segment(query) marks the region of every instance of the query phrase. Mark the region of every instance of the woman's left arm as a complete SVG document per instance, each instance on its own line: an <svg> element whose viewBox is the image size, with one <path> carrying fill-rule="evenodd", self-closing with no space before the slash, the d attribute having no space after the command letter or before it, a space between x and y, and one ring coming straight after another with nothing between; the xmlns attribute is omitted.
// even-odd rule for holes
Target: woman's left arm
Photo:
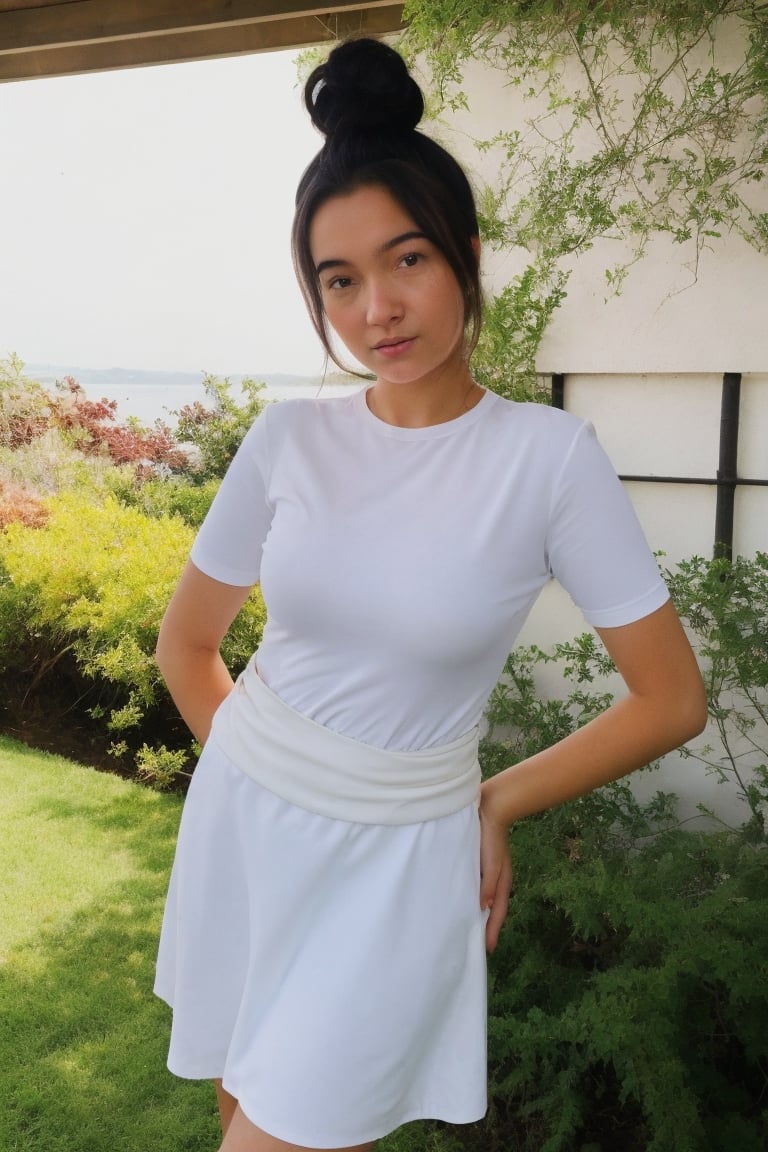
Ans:
<svg viewBox="0 0 768 1152"><path fill-rule="evenodd" d="M486 780L481 787L481 907L491 909L486 934L489 952L495 948L512 886L507 834L512 822L588 792L649 763L702 731L707 719L707 703L700 671L673 605L669 602L643 619L624 626L597 630L629 693L596 718L560 742Z"/></svg>

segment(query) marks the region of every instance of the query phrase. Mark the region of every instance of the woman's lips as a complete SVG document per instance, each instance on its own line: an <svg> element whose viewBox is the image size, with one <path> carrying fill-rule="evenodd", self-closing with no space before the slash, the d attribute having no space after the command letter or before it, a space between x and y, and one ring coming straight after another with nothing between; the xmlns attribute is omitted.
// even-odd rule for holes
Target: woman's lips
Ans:
<svg viewBox="0 0 768 1152"><path fill-rule="evenodd" d="M395 358L405 353L411 348L414 342L413 337L404 339L380 344L376 346L374 350L378 353L388 358Z"/></svg>

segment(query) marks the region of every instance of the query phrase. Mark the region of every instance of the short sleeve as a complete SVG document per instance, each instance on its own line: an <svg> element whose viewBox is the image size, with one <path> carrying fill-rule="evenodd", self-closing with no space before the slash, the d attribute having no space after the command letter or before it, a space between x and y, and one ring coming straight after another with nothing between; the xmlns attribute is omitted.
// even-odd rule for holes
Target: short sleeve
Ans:
<svg viewBox="0 0 768 1152"><path fill-rule="evenodd" d="M220 582L243 587L252 585L259 581L263 545L272 522L272 511L268 498L269 459L267 437L267 409L256 420L244 438L227 471L192 547L190 558L202 572Z"/></svg>
<svg viewBox="0 0 768 1152"><path fill-rule="evenodd" d="M631 504L606 454L598 442L592 424L585 423L579 428L555 483L548 536L548 558L551 572L568 592L591 625L598 627L614 627L634 622L661 607L668 600L669 595Z"/></svg>

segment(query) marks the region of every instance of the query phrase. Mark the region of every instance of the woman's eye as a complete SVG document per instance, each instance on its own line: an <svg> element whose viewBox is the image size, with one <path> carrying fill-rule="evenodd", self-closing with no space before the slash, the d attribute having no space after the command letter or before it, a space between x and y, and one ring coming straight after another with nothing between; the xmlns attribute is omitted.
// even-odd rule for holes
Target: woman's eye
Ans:
<svg viewBox="0 0 768 1152"><path fill-rule="evenodd" d="M328 289L343 289L349 287L352 283L351 278L339 276L327 282L326 287Z"/></svg>
<svg viewBox="0 0 768 1152"><path fill-rule="evenodd" d="M407 253L402 259L402 263L407 267L413 267L420 261L421 257L419 253Z"/></svg>

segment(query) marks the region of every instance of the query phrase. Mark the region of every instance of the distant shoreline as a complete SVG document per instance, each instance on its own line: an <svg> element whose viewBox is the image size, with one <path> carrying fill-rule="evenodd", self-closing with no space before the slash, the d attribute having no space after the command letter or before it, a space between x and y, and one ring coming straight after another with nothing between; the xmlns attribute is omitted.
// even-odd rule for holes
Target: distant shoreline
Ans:
<svg viewBox="0 0 768 1152"><path fill-rule="evenodd" d="M42 384L50 385L71 375L86 391L92 388L179 386L190 387L201 386L206 373L202 371L197 372L119 368L89 368L78 366L35 363L26 363L24 369L26 374ZM295 386L319 386L323 384L337 386L359 386L360 379L337 370L326 374L302 375L291 373L241 373L221 374L237 385L247 378L279 388Z"/></svg>

